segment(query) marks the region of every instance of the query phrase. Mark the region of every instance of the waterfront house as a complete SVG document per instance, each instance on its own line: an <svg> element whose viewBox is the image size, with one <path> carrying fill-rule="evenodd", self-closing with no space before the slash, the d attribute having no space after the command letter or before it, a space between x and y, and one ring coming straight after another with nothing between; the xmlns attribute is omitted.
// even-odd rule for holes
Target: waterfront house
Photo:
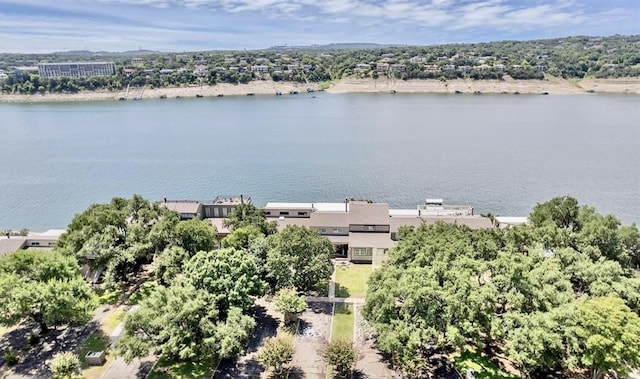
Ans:
<svg viewBox="0 0 640 379"><path fill-rule="evenodd" d="M379 263L387 259L389 249L396 245L398 230L404 226L416 227L422 224L432 224L438 222L452 223L476 229L494 227L490 219L474 215L472 206L444 205L442 199L429 199L414 209L390 209L388 204L346 200L342 203L268 203L263 209L268 220L277 222L279 231L290 225L297 225L316 230L332 242L336 250L336 257L343 258L353 262L370 263Z"/></svg>
<svg viewBox="0 0 640 379"><path fill-rule="evenodd" d="M38 249L44 251L48 251L52 249L60 236L64 233L64 230L53 229L42 233L35 233L31 232L24 236L8 235L0 236L0 257L9 253L25 249Z"/></svg>

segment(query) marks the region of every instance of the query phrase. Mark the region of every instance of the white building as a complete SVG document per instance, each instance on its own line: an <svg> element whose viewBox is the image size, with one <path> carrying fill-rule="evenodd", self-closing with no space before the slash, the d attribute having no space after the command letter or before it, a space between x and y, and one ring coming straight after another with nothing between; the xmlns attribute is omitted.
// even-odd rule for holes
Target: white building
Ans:
<svg viewBox="0 0 640 379"><path fill-rule="evenodd" d="M115 75L115 66L114 62L68 62L66 63L43 63L38 65L39 75L44 78L67 77L80 77L103 76Z"/></svg>

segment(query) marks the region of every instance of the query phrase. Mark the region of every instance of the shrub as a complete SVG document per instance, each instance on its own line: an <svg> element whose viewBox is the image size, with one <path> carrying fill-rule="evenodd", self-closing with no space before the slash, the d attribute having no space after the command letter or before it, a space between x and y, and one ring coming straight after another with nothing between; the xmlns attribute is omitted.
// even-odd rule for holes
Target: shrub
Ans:
<svg viewBox="0 0 640 379"><path fill-rule="evenodd" d="M19 361L19 356L17 352L12 348L9 348L5 351L4 358L5 361L8 366L12 366L16 365Z"/></svg>
<svg viewBox="0 0 640 379"><path fill-rule="evenodd" d="M59 379L74 379L80 377L79 374L81 366L80 360L75 354L68 352L60 353L55 356L54 357L50 365L52 373L54 378Z"/></svg>
<svg viewBox="0 0 640 379"><path fill-rule="evenodd" d="M258 353L258 361L266 367L272 367L276 369L276 373L280 371L279 368L283 365L290 362L293 357L293 345L291 342L280 337L273 337L265 340Z"/></svg>
<svg viewBox="0 0 640 379"><path fill-rule="evenodd" d="M336 340L338 341L333 341L324 346L320 352L320 354L326 363L333 366L338 375L343 376L347 374L351 370L357 359L357 352L353 345L350 341L342 340Z"/></svg>

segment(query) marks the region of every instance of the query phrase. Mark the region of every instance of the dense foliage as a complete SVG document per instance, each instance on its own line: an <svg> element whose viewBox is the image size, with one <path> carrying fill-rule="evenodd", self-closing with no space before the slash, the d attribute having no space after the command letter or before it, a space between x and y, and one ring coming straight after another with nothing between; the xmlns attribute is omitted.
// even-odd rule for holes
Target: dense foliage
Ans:
<svg viewBox="0 0 640 379"><path fill-rule="evenodd" d="M256 322L249 314L255 296L262 296L263 288L254 259L245 252L228 248L207 252L199 252L189 259L180 275L167 286L160 286L146 299L140 305L140 309L126 317L125 322L124 334L118 345L119 352L128 360L138 357L144 357L151 351L159 351L168 358L181 361L204 361L234 356L243 350L245 343L252 332Z"/></svg>
<svg viewBox="0 0 640 379"><path fill-rule="evenodd" d="M537 205L530 215L531 225L510 228L473 231L464 227L443 223L402 230L398 246L390 252L390 260L371 275L364 315L377 330L379 348L393 356L395 362L411 377L418 377L425 371L428 358L437 353L474 346L486 350L501 349L526 375L544 377L555 369L589 369L597 379L610 368L622 374L640 365L640 336L637 332L640 290L638 230L635 225L623 227L613 216L601 216L591 207L579 206L576 200L565 196ZM606 314L613 318L607 324Z"/></svg>
<svg viewBox="0 0 640 379"><path fill-rule="evenodd" d="M266 240L267 250L265 263L266 279L272 289L276 291L285 288L294 288L300 292L323 291L327 289L333 269L331 257L334 252L333 246L327 238L320 235L318 231L299 226L288 226L278 233L270 236Z"/></svg>
<svg viewBox="0 0 640 379"><path fill-rule="evenodd" d="M74 217L65 234L62 235L56 246L56 250L66 255L76 257L81 264L85 264L92 270L106 270L105 279L108 283L128 281L129 275L138 271L142 263L150 261L153 256L173 247L181 247L189 257L200 251L210 251L215 244L217 232L207 221L198 220L180 221L178 215L157 203L152 203L137 195L131 199L114 198L110 203L92 205L84 212ZM175 248L170 254L176 254Z"/></svg>
<svg viewBox="0 0 640 379"><path fill-rule="evenodd" d="M32 250L24 250L0 258L0 325L12 326L27 318L37 323L43 333L47 332L49 327L53 325L62 325L85 322L91 318L96 302L93 292L80 275L78 266L74 258L51 252L43 252Z"/></svg>
<svg viewBox="0 0 640 379"><path fill-rule="evenodd" d="M338 80L345 77L407 79L441 79L468 78L476 80L489 79L501 79L505 74L517 79L543 79L544 73L565 78L582 78L586 76L609 78L640 75L640 36L616 36L606 37L574 37L526 41L502 41L485 43L387 47L369 45L365 48L339 49L329 46L325 48L223 52L179 54L113 54L109 59L115 60L117 74L109 77L69 78L43 78L34 74L13 74L11 68L15 66L35 65L46 62L105 60L105 56L63 54L0 54L0 69L8 70L9 76L0 86L2 93L73 93L84 90L100 90L119 91L130 87L161 87L226 83L238 84L256 80L290 81L304 83ZM376 63L403 64L403 70L376 70ZM254 69L255 65L270 66L267 74ZM142 63L132 61L133 56L142 59ZM444 68L448 65L455 65L452 69Z"/></svg>
<svg viewBox="0 0 640 379"><path fill-rule="evenodd" d="M283 365L288 363L292 360L294 351L293 343L283 337L271 337L266 339L258 352L257 357L258 361L267 368L275 368L277 373L280 371Z"/></svg>

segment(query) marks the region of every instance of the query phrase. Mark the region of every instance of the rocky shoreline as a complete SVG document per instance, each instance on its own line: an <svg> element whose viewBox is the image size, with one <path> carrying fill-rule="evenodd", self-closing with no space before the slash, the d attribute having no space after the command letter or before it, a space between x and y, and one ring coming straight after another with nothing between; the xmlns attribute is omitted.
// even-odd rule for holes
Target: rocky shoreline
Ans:
<svg viewBox="0 0 640 379"><path fill-rule="evenodd" d="M474 80L462 79L441 81L433 80L365 79L347 78L333 83L325 92L337 94L389 92L398 93L431 93L546 94L560 95L598 93L640 94L640 78L602 79L586 79L571 81L559 78L552 78L544 80L516 80L508 78L504 80ZM260 80L244 84L233 85L225 83L212 86L192 86L163 88L131 89L128 94L124 91L111 92L105 91L85 91L73 94L37 94L33 95L13 94L0 94L0 102L5 103L66 102L81 101L104 101L124 99L128 100L139 99L231 96L289 94L320 90L318 83L297 83Z"/></svg>

